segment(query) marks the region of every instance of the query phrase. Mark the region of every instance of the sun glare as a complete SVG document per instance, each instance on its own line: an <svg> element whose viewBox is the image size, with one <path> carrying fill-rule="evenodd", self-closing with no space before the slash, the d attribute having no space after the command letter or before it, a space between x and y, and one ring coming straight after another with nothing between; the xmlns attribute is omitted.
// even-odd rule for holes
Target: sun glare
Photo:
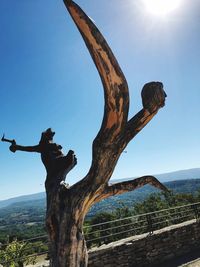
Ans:
<svg viewBox="0 0 200 267"><path fill-rule="evenodd" d="M149 12L155 15L164 16L168 14L173 11L180 6L181 2L181 0L143 0L145 6L148 12Z"/></svg>

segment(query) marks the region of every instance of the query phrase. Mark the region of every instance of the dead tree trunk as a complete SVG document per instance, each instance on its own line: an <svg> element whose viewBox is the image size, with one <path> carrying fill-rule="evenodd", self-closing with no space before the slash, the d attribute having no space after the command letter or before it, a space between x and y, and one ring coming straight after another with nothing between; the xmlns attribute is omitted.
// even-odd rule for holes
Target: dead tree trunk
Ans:
<svg viewBox="0 0 200 267"><path fill-rule="evenodd" d="M43 133L40 141L38 145L25 147L16 144L15 140L8 140L3 137L1 141L6 141L11 143L10 149L13 153L18 150L30 152L36 152L41 153L41 157L47 172L47 176L45 184L47 197L47 201L46 224L49 237L51 264L52 267L87 267L87 250L83 232L83 224L85 216L92 205L97 202L108 197L126 192L131 191L148 183L162 190L167 190L155 177L149 176L145 176L131 181L110 185L108 183L119 158L122 152L135 135L140 132L143 128L154 116L164 104L166 95L161 82L152 82L145 85L142 90L142 100L144 108L140 111L132 118L128 121L129 103L129 96L128 85L119 65L107 43L102 35L93 23L77 4L70 0L63 0L66 6L81 34L91 55L99 73L103 84L105 103L103 121L99 132L93 142L92 163L89 172L81 181L70 187L64 182L67 174L76 164L76 158L72 150L65 156L61 153L62 146L53 143L53 137L55 133L49 129Z"/></svg>

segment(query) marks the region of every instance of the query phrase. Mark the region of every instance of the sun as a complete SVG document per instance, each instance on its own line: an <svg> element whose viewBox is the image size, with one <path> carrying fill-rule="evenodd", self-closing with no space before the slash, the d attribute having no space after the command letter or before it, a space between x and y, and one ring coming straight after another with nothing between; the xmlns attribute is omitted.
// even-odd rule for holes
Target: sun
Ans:
<svg viewBox="0 0 200 267"><path fill-rule="evenodd" d="M164 16L168 14L176 9L180 6L181 2L181 0L143 0L145 6L148 12L149 12L155 15Z"/></svg>

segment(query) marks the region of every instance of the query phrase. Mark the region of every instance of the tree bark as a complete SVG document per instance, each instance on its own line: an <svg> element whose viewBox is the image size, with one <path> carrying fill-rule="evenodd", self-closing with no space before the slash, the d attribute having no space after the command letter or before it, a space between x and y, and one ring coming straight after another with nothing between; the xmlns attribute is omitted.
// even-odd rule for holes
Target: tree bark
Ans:
<svg viewBox="0 0 200 267"><path fill-rule="evenodd" d="M86 242L84 238L83 231L83 221L82 212L79 208L74 202L76 202L76 194L74 197L71 192L66 192L66 189L60 188L57 193L52 194L52 196L47 196L48 200L48 205L46 217L46 227L48 232L49 238L49 252L51 257L50 262L50 266L55 267L79 267L77 266L86 267L87 265L87 258L88 260Z"/></svg>
<svg viewBox="0 0 200 267"><path fill-rule="evenodd" d="M78 5L70 0L64 0L65 5L79 30L90 53L101 78L103 86L105 103L104 108L104 114L101 127L93 143L92 150L92 163L87 175L81 181L70 187L65 183L65 179L68 172L76 165L77 161L73 151L69 151L66 156L61 152L62 147L52 142L54 134L50 128L43 132L39 144L35 146L21 146L16 144L15 140L8 140L3 137L2 141L11 143L10 149L13 153L18 150L23 151L40 153L42 161L47 171L47 175L45 183L47 198L46 226L49 237L50 263L52 267L87 267L87 250L83 230L83 224L85 216L92 205L97 202L112 195L116 195L133 190L148 183L162 190L167 190L155 177L149 176L142 177L135 180L108 186L108 183L121 154L130 141L140 132L164 105L166 95L161 82L152 82L145 85L142 90L142 97L143 109L128 121L129 103L129 94L128 85L121 69L109 46L103 36L94 24Z"/></svg>
<svg viewBox="0 0 200 267"><path fill-rule="evenodd" d="M153 186L159 189L164 191L168 191L168 189L154 177L152 176L142 176L144 177L135 178L135 179L122 182L110 185L109 185L106 187L105 188L101 195L96 197L95 202L98 202L109 197L122 194L128 192L132 191L141 187L148 184Z"/></svg>

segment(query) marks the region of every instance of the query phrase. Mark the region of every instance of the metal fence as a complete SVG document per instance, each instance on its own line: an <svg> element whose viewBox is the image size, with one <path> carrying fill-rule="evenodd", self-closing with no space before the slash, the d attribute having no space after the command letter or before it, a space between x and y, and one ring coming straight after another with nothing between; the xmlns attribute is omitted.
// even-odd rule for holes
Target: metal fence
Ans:
<svg viewBox="0 0 200 267"><path fill-rule="evenodd" d="M89 247L95 245L97 246L115 241L124 238L145 233L149 234L153 234L154 231L168 226L181 223L189 220L196 219L196 221L200 221L200 202L192 204L186 205L170 208L148 213L110 221L84 227L84 231L88 246Z"/></svg>
<svg viewBox="0 0 200 267"><path fill-rule="evenodd" d="M186 205L165 209L157 211L128 217L105 222L87 226L84 227L84 232L88 247L98 246L122 239L128 237L132 236L146 233L151 235L156 230L172 225L177 224L194 219L198 222L200 221L200 202L192 204ZM47 235L43 235L20 241L19 242L24 242L31 243L35 241L42 241L41 246L44 244L48 245L48 240ZM23 257L23 259L40 255L47 254L49 251L42 251L37 253L29 255ZM9 244L1 245L1 249L3 249ZM0 264L4 264L4 262L0 261Z"/></svg>

